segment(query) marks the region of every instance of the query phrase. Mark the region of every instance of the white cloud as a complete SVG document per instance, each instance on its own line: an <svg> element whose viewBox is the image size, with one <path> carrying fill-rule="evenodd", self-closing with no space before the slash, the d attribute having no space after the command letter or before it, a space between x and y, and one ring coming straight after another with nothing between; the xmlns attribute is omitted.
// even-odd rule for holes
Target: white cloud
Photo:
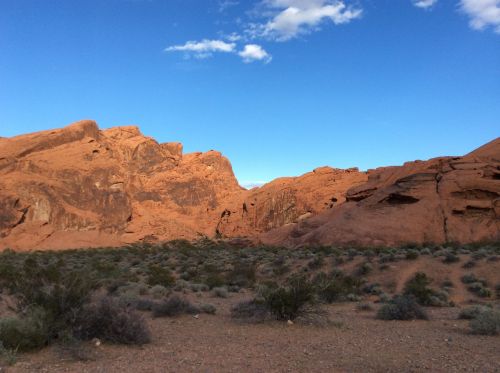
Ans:
<svg viewBox="0 0 500 373"><path fill-rule="evenodd" d="M210 57L214 52L218 52L231 53L235 51L236 45L235 43L228 43L224 41L220 40L213 40L205 39L201 41L189 41L182 45L178 45L172 46L165 48L165 52L184 52L189 54L193 54L196 58L203 58Z"/></svg>
<svg viewBox="0 0 500 373"><path fill-rule="evenodd" d="M242 58L245 63L249 63L255 61L263 61L266 63L271 62L272 56L267 52L259 45L252 44L245 45L243 50L237 54Z"/></svg>
<svg viewBox="0 0 500 373"><path fill-rule="evenodd" d="M219 4L219 12L223 12L230 8L239 4L239 1L231 0L220 0L218 6Z"/></svg>
<svg viewBox="0 0 500 373"><path fill-rule="evenodd" d="M347 6L344 1L333 0L265 0L264 3L268 9L274 10L274 14L268 22L262 25L256 24L250 24L247 30L248 34L254 37L261 36L281 41L289 40L301 34L307 33L319 26L322 21L330 19L335 25L347 23L362 16L362 9ZM265 14L269 14L266 10Z"/></svg>
<svg viewBox="0 0 500 373"><path fill-rule="evenodd" d="M474 29L481 30L487 27L493 27L497 33L500 33L500 0L461 0L460 2L461 10L470 17L470 26Z"/></svg>
<svg viewBox="0 0 500 373"><path fill-rule="evenodd" d="M432 7L436 2L437 4L437 0L412 0L414 6L425 9Z"/></svg>

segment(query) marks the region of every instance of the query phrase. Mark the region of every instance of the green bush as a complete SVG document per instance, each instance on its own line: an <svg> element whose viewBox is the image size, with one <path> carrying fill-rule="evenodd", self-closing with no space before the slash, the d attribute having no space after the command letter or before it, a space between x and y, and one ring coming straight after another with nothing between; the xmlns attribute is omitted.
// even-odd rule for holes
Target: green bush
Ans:
<svg viewBox="0 0 500 373"><path fill-rule="evenodd" d="M96 338L113 343L124 344L144 344L149 343L151 339L150 332L144 319L130 307L123 306L111 297L106 297L95 303L89 304L82 308L78 316L74 325L74 333L77 338L84 340L88 340Z"/></svg>
<svg viewBox="0 0 500 373"><path fill-rule="evenodd" d="M208 275L208 276L204 282L210 289L212 289L216 287L220 287L224 286L226 282L225 278L221 275L216 273L215 273Z"/></svg>
<svg viewBox="0 0 500 373"><path fill-rule="evenodd" d="M189 302L189 301L178 296L174 295L163 301L159 303L154 304L152 309L154 317L172 317L184 314L195 314L200 312L200 310Z"/></svg>
<svg viewBox="0 0 500 373"><path fill-rule="evenodd" d="M204 303L199 306L200 311L204 313L214 315L216 312L216 308L215 306L211 304Z"/></svg>
<svg viewBox="0 0 500 373"><path fill-rule="evenodd" d="M443 263L450 264L455 263L460 261L460 258L455 254L451 252L447 251L444 256L443 261Z"/></svg>
<svg viewBox="0 0 500 373"><path fill-rule="evenodd" d="M301 315L305 307L314 303L315 297L315 287L304 277L299 277L295 276L288 280L286 286L279 287L275 289L268 290L264 295L264 302L271 314L272 314L279 320L292 320Z"/></svg>
<svg viewBox="0 0 500 373"><path fill-rule="evenodd" d="M468 283L467 289L471 292L482 298L487 298L491 297L492 293L490 289L486 287L485 287L484 283L480 282L474 282L469 284Z"/></svg>
<svg viewBox="0 0 500 373"><path fill-rule="evenodd" d="M256 280L256 268L255 264L250 264L239 262L234 265L232 272L231 270L227 275L227 281L229 285L233 285L241 287L252 287Z"/></svg>
<svg viewBox="0 0 500 373"><path fill-rule="evenodd" d="M410 295L403 295L401 296L397 296L389 303L385 304L378 310L377 314L377 318L383 320L413 320L418 319L427 320L428 316L418 303L415 297Z"/></svg>
<svg viewBox="0 0 500 373"><path fill-rule="evenodd" d="M480 305L474 305L469 307L468 307L461 310L458 317L460 319L470 320L474 319L481 313L489 309L488 307Z"/></svg>
<svg viewBox="0 0 500 373"><path fill-rule="evenodd" d="M22 351L28 351L41 348L47 345L50 340L50 335L49 330L50 326L47 322L47 315L43 309L34 307L29 310L24 318L12 317L4 318L0 319L0 340L5 348Z"/></svg>
<svg viewBox="0 0 500 373"><path fill-rule="evenodd" d="M415 274L415 276L406 283L403 294L415 297L415 298L420 305L429 306L449 306L448 295L445 291L436 291L428 287L432 282L425 273L419 272Z"/></svg>
<svg viewBox="0 0 500 373"><path fill-rule="evenodd" d="M237 304L231 309L231 317L235 319L242 320L250 322L262 322L270 318L271 316L269 309L266 304L262 301L254 299L249 301L244 301Z"/></svg>
<svg viewBox="0 0 500 373"><path fill-rule="evenodd" d="M487 309L479 313L475 318L470 321L470 328L474 334L487 335L496 335L500 334L500 311L495 310L491 309Z"/></svg>
<svg viewBox="0 0 500 373"><path fill-rule="evenodd" d="M228 298L229 295L226 287L217 287L212 289L212 292L215 297L224 298Z"/></svg>
<svg viewBox="0 0 500 373"><path fill-rule="evenodd" d="M415 249L411 249L407 251L405 257L408 260L415 260L417 259L419 255L419 251Z"/></svg>
<svg viewBox="0 0 500 373"><path fill-rule="evenodd" d="M156 285L160 285L166 287L172 287L175 283L175 279L168 268L161 267L154 265L149 267L148 274L147 283L152 286Z"/></svg>
<svg viewBox="0 0 500 373"><path fill-rule="evenodd" d="M359 294L362 281L356 278L346 275L340 271L333 271L331 274L319 273L313 280L317 293L321 300L327 303L331 303L339 301L346 301L349 294Z"/></svg>

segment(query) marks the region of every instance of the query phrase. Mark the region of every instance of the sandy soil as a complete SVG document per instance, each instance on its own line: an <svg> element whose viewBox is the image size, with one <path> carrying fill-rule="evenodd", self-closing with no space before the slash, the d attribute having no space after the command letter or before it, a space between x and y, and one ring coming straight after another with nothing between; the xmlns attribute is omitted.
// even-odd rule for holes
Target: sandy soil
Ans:
<svg viewBox="0 0 500 373"><path fill-rule="evenodd" d="M436 308L428 309L431 321L381 321L374 318L377 304L374 311L357 311L354 303L326 306L330 317L336 323L326 326L316 326L270 322L262 324L248 324L236 322L230 318L230 307L237 302L250 297L251 293L233 295L228 299L213 298L207 293L196 299L201 302L209 302L217 306L217 315L184 316L177 318L152 319L146 313L153 336L153 342L143 347L116 346L103 344L99 347L91 346L93 359L89 361L76 361L65 356L54 346L37 353L21 355L16 365L0 371L4 372L221 372L417 372L421 371L444 372L468 371L473 372L500 372L500 337L488 337L468 334L468 321L457 320L459 308Z"/></svg>

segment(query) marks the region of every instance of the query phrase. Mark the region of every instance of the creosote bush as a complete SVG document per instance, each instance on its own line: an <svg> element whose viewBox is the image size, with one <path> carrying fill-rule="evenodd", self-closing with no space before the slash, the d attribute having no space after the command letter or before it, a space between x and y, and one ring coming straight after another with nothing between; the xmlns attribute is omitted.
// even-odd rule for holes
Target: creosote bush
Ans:
<svg viewBox="0 0 500 373"><path fill-rule="evenodd" d="M415 276L406 283L404 290L404 295L413 296L420 305L429 306L437 306L441 307L450 305L447 292L443 291L436 291L428 287L432 282L425 273L419 272L415 274Z"/></svg>
<svg viewBox="0 0 500 373"><path fill-rule="evenodd" d="M115 300L109 297L105 297L95 303L89 304L82 308L76 320L74 328L74 334L78 339L87 340L98 338L112 343L125 344L144 344L149 343L151 339L150 332L143 317L136 313L132 308L121 305Z"/></svg>
<svg viewBox="0 0 500 373"><path fill-rule="evenodd" d="M393 300L389 303L385 304L378 310L377 314L377 318L383 320L414 320L419 319L424 320L428 320L428 317L426 313L423 309L418 303L415 297L410 295L400 295L393 298Z"/></svg>
<svg viewBox="0 0 500 373"><path fill-rule="evenodd" d="M270 289L263 294L264 299L264 303L271 313L279 320L293 320L304 312L306 307L313 304L315 300L315 286L304 277L294 276L288 280L286 285L274 289Z"/></svg>
<svg viewBox="0 0 500 373"><path fill-rule="evenodd" d="M148 278L147 280L148 284L152 286L159 285L166 287L172 287L175 283L175 279L168 268L164 268L156 265L149 266Z"/></svg>
<svg viewBox="0 0 500 373"><path fill-rule="evenodd" d="M487 335L496 335L500 334L500 311L491 309L486 309L480 313L474 318L470 322L470 328L474 334Z"/></svg>
<svg viewBox="0 0 500 373"><path fill-rule="evenodd" d="M28 351L40 348L46 346L49 342L49 332L50 326L47 321L47 315L43 309L36 307L32 307L24 317L9 317L0 319L0 340L4 348L21 351Z"/></svg>
<svg viewBox="0 0 500 373"><path fill-rule="evenodd" d="M180 297L176 295L174 295L161 302L154 304L152 308L154 318L155 317L172 317L184 314L195 314L200 312L200 310L186 299Z"/></svg>
<svg viewBox="0 0 500 373"><path fill-rule="evenodd" d="M237 304L231 309L231 317L235 319L240 320L251 322L262 322L269 319L271 315L268 307L263 300L252 299L254 300L243 301Z"/></svg>
<svg viewBox="0 0 500 373"><path fill-rule="evenodd" d="M339 301L344 301L349 300L349 295L352 294L356 295L360 293L360 289L362 284L362 280L344 274L343 272L336 270L327 275L323 272L319 274L312 280L318 295L321 300L327 303L331 303Z"/></svg>

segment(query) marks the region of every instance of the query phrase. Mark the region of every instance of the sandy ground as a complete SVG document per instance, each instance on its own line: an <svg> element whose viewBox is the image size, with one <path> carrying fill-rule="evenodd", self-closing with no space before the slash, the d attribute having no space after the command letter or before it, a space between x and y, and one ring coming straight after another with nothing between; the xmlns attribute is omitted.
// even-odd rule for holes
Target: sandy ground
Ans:
<svg viewBox="0 0 500 373"><path fill-rule="evenodd" d="M98 347L91 346L93 359L85 362L77 361L61 354L55 346L33 354L20 355L17 363L14 367L3 368L2 372L209 372L416 372L422 371L441 372L500 372L500 336L490 337L469 334L467 321L457 320L459 308L436 308L428 309L431 321L383 321L375 319L376 306L374 311L356 311L356 303L349 303L327 306L330 319L337 322L327 326L293 325L276 321L262 324L247 324L236 322L230 318L230 306L252 295L248 293L233 295L228 299L213 298L207 294L196 300L213 303L218 309L217 315L200 315L198 319L191 316L153 319L145 313L152 331L153 339L151 344L141 347L116 346L104 344Z"/></svg>

